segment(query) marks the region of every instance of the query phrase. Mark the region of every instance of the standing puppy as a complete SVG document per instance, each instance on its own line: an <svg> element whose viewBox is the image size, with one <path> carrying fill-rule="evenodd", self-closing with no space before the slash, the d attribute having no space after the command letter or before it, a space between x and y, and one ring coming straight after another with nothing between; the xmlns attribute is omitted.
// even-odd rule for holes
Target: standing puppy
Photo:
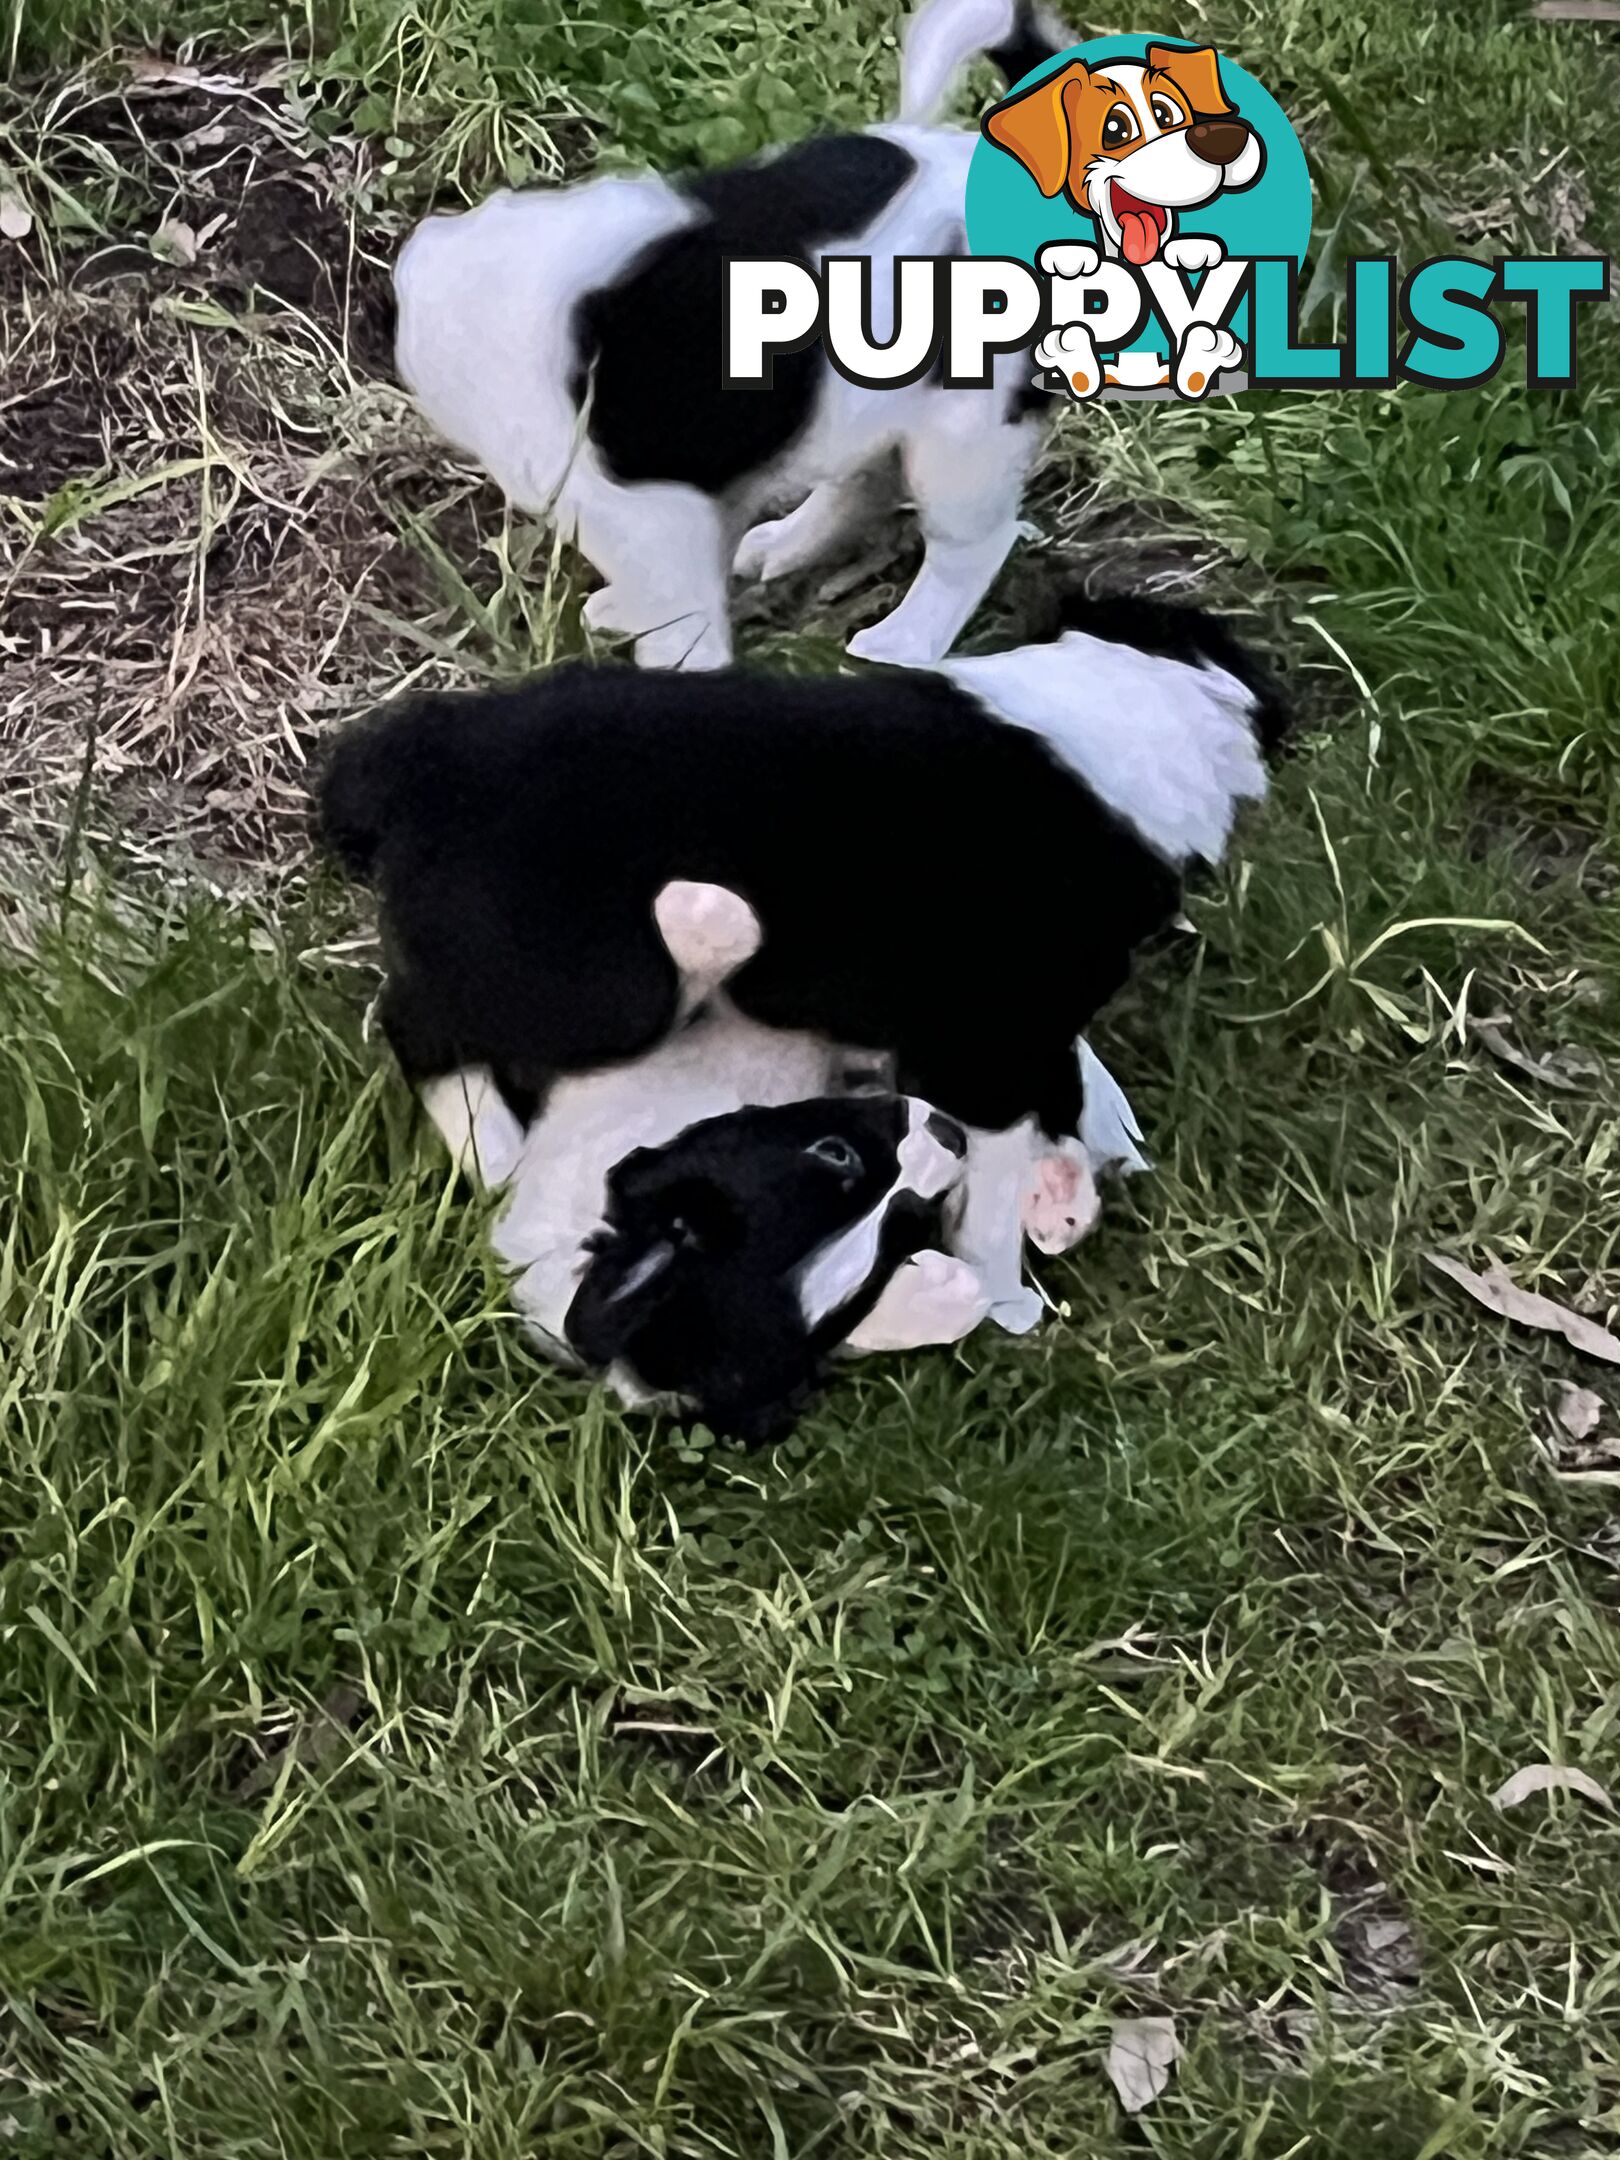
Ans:
<svg viewBox="0 0 1620 2160"><path fill-rule="evenodd" d="M819 340L775 359L769 388L724 387L724 268L727 257L787 257L812 268L828 253L870 260L874 340L892 336L895 265L901 257L964 254L964 195L975 135L909 123L933 108L962 63L987 44L1019 72L1062 47L1062 29L1043 29L1025 0L933 0L912 25L903 73L902 123L812 140L745 166L679 180L614 176L563 189L499 193L466 214L430 218L409 238L396 267L399 373L429 419L453 444L482 463L520 508L553 517L605 580L585 608L592 626L633 636L641 666L714 668L730 659L729 576L773 579L819 561L864 512L872 470L896 449L927 543L920 574L892 614L851 641L850 652L867 659L926 665L950 649L1014 545L1023 486L1042 439L1026 354L997 355L988 389L946 389L936 373L904 388L864 389L832 369Z"/></svg>

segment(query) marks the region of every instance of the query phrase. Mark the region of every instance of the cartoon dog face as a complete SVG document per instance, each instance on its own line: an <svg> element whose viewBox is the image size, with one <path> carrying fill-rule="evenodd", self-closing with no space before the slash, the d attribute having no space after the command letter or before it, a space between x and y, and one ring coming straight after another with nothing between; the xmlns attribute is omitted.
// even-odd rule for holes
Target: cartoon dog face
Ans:
<svg viewBox="0 0 1620 2160"><path fill-rule="evenodd" d="M1144 63L1122 61L1094 67L1078 60L992 108L982 124L988 139L1024 165L1048 199L1062 194L1076 209L1096 217L1106 250L1138 266L1153 261L1173 227L1174 211L1205 205L1222 192L1250 187L1264 168L1261 138L1230 104L1221 85L1217 55L1210 47L1187 50L1153 44Z"/></svg>

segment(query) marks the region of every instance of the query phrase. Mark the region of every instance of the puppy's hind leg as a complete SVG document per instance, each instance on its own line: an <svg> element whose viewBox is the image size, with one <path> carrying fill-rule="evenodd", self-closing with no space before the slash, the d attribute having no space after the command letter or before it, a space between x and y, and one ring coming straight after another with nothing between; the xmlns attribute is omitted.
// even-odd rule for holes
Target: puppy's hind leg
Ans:
<svg viewBox="0 0 1620 2160"><path fill-rule="evenodd" d="M929 403L928 425L907 438L903 454L906 478L914 498L925 540L924 563L908 592L888 617L852 638L847 649L855 657L898 665L928 666L945 656L992 584L1019 535L1019 510L1026 479L1038 452L1043 432L1036 421L1006 419L1006 391L997 388L985 391L942 390Z"/></svg>
<svg viewBox="0 0 1620 2160"><path fill-rule="evenodd" d="M768 582L815 566L835 550L869 515L878 491L874 476L864 469L824 480L791 514L753 526L740 542L732 568L740 579Z"/></svg>
<svg viewBox="0 0 1620 2160"><path fill-rule="evenodd" d="M727 587L731 549L726 517L714 500L693 487L661 483L620 485L593 473L574 486L577 543L607 583L586 602L585 621L592 627L635 636L638 666L693 670L723 667L731 658Z"/></svg>

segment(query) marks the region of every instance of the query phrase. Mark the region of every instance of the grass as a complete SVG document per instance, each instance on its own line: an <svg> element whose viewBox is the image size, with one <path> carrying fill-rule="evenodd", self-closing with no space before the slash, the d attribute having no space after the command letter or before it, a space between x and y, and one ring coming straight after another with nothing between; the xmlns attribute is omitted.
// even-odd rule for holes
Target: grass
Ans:
<svg viewBox="0 0 1620 2160"><path fill-rule="evenodd" d="M1439 1248L1611 1319L1620 1295L1620 908L1620 353L1600 310L1583 326L1580 392L1250 397L1202 412L1121 411L1065 433L1038 491L1045 529L1083 567L1250 610L1305 694L1306 733L1235 872L1194 903L1195 932L1147 967L1105 1033L1159 1163L1048 1283L1069 1312L1035 1338L867 1366L767 1458L630 1423L525 1354L457 1193L361 1025L372 979L337 895L255 866L297 860L297 761L334 708L414 669L513 668L578 639L573 573L463 484L344 353L325 301L240 312L197 274L137 303L57 292L91 239L145 234L174 195L153 121L41 120L102 42L226 35L224 13L24 8L1 152L32 202L87 206L36 235L61 261L22 293L21 365L112 335L131 339L43 482L4 499L15 679L0 755L21 776L47 712L65 747L11 837L0 1043L0 2151L66 2160L562 2159L758 2160L1593 2156L1620 2142L1620 1827L1601 1806L1556 1793L1500 1815L1488 1797L1522 1763L1567 1761L1617 1785L1620 1530L1549 1413L1563 1382L1620 1392L1561 1342L1504 1330L1422 1265ZM1352 251L1556 246L1615 230L1614 43L1500 7L1219 3L1208 29L1276 89L1307 134L1326 229ZM347 2L283 30L307 112L331 116L323 169L373 253L426 188L485 185L502 162L494 115L542 158L587 155L612 69L558 11ZM795 99L742 120L768 133L883 107L886 9L763 8L592 12L660 45L632 149L699 157L754 54ZM1185 2053L1154 2107L1124 2118L1100 2067L1114 2018L1171 2015ZM754 649L817 665L872 590L751 632ZM1557 1090L1500 1062L1473 1024L1491 1013L1528 1053L1577 1044L1600 1061ZM204 626L192 696L164 697L172 620ZM211 477L112 501L120 481L194 455ZM582 133L541 128L528 83L559 85ZM209 898L233 830L242 898ZM348 614L344 570L389 565ZM202 833L184 882L160 841ZM119 758L84 762L91 713ZM73 531L40 529L72 484Z"/></svg>

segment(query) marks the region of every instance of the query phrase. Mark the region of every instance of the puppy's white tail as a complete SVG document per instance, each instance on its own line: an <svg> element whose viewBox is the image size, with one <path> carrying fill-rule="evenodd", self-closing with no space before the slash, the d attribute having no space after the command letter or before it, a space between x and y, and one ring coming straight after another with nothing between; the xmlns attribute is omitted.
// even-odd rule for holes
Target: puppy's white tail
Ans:
<svg viewBox="0 0 1620 2160"><path fill-rule="evenodd" d="M1009 85L1077 40L1059 19L1033 0L928 0L908 21L902 42L901 95L898 117L902 122L924 124L936 118L961 70L981 54L990 59Z"/></svg>
<svg viewBox="0 0 1620 2160"><path fill-rule="evenodd" d="M1268 783L1263 753L1281 738L1288 720L1280 695L1262 665L1219 622L1195 611L1122 598L1065 603L1062 626L1050 641L991 656L945 661L939 670L1008 723L1032 731L1167 863L1179 871L1195 858L1214 864L1222 859L1239 803L1264 797Z"/></svg>

